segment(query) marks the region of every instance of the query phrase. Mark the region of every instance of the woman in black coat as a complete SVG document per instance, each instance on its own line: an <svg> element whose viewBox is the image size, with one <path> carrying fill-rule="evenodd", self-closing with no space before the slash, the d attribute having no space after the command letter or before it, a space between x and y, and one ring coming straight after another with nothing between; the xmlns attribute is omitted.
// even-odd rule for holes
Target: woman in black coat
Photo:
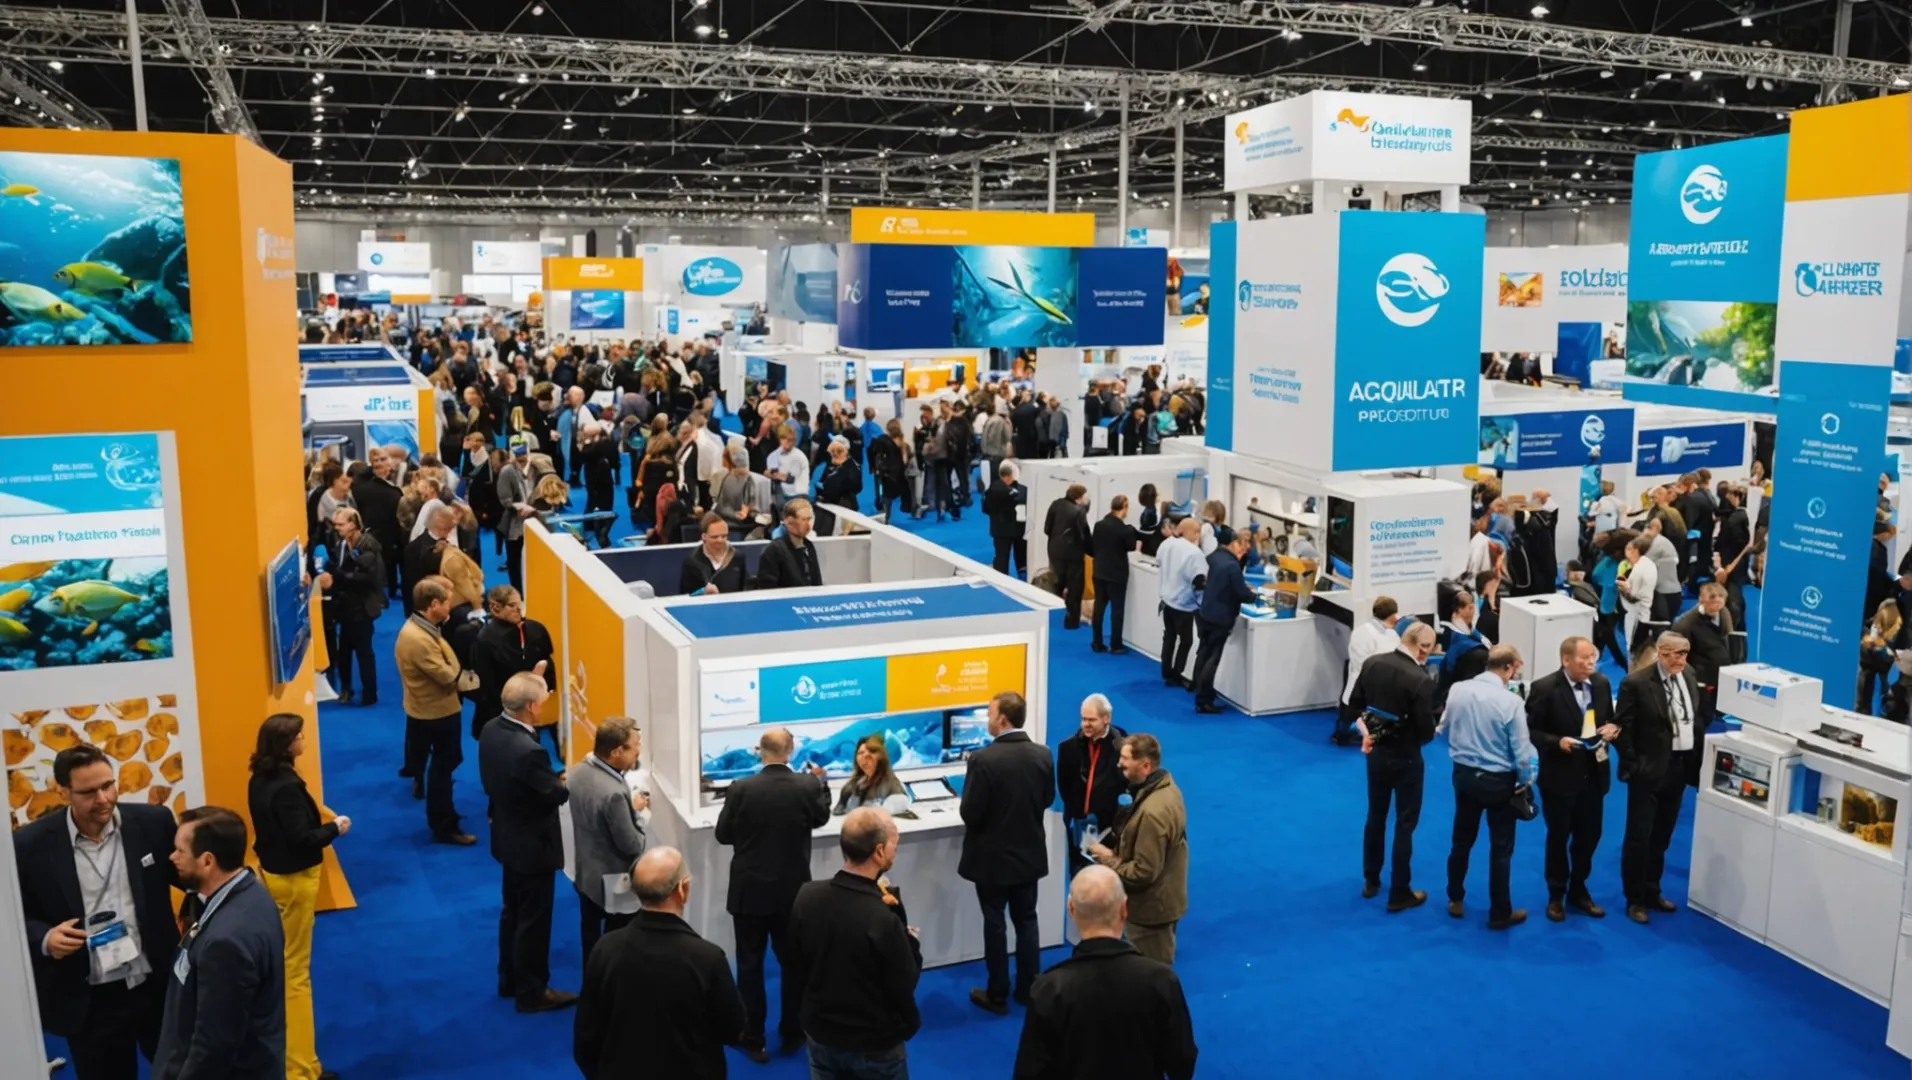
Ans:
<svg viewBox="0 0 1912 1080"><path fill-rule="evenodd" d="M823 508L833 506L856 510L863 483L860 465L849 458L849 445L847 439L837 436L828 443L829 459L822 467L817 486L817 527L824 536L835 535L835 516Z"/></svg>
<svg viewBox="0 0 1912 1080"><path fill-rule="evenodd" d="M906 477L906 444L899 421L891 419L883 433L871 441L868 450L870 471L876 486L876 511L888 520L894 501L900 496L904 502L904 512L910 513L914 511L913 500Z"/></svg>

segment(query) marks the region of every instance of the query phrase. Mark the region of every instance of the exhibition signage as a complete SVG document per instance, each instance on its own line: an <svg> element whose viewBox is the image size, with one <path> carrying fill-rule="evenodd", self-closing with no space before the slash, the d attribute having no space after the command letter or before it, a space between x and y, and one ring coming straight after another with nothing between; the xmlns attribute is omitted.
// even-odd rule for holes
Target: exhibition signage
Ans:
<svg viewBox="0 0 1912 1080"><path fill-rule="evenodd" d="M622 330L625 324L625 292L617 290L574 290L571 294L571 329L575 331L598 330Z"/></svg>
<svg viewBox="0 0 1912 1080"><path fill-rule="evenodd" d="M305 567L300 542L291 541L267 568L268 610L274 685L285 685L299 672L311 638L310 590L304 576Z"/></svg>
<svg viewBox="0 0 1912 1080"><path fill-rule="evenodd" d="M831 243L780 246L773 252L767 312L771 317L802 322L835 323L837 318L838 245Z"/></svg>
<svg viewBox="0 0 1912 1080"><path fill-rule="evenodd" d="M298 353L301 364L323 364L390 361L397 362L399 358L389 347L382 345L301 345Z"/></svg>
<svg viewBox="0 0 1912 1080"><path fill-rule="evenodd" d="M1316 91L1225 117L1224 191L1248 191L1316 179L1381 183L1406 191L1470 183L1472 104L1465 100L1368 94L1338 91Z"/></svg>
<svg viewBox="0 0 1912 1080"><path fill-rule="evenodd" d="M1634 469L1637 476L1675 476L1705 468L1717 471L1739 467L1745 463L1747 425L1743 422L1646 429L1640 430Z"/></svg>
<svg viewBox="0 0 1912 1080"><path fill-rule="evenodd" d="M1207 364L1206 393L1208 399L1204 437L1207 446L1228 451L1235 450L1237 308L1234 299L1233 283L1238 279L1238 256L1239 226L1235 221L1215 222L1210 229L1209 281L1220 284L1225 302L1212 304L1207 319Z"/></svg>
<svg viewBox="0 0 1912 1080"><path fill-rule="evenodd" d="M604 258L548 257L542 261L543 287L546 291L579 289L641 291L644 284L644 262L638 258Z"/></svg>
<svg viewBox="0 0 1912 1080"><path fill-rule="evenodd" d="M1544 247L1489 247L1484 250L1482 352L1554 352L1561 323L1596 323L1619 331L1625 321L1628 292L1628 248L1623 244Z"/></svg>
<svg viewBox="0 0 1912 1080"><path fill-rule="evenodd" d="M681 306L734 307L764 303L768 296L768 268L766 252L759 248L668 245L647 245L641 253L650 270L651 290L659 295L663 302Z"/></svg>
<svg viewBox="0 0 1912 1080"><path fill-rule="evenodd" d="M1028 606L993 587L981 583L938 587L890 589L828 595L712 602L694 601L666 604L663 609L693 638L711 638L815 629L839 629L864 625L916 623L924 621L1025 612Z"/></svg>
<svg viewBox="0 0 1912 1080"><path fill-rule="evenodd" d="M1601 463L1624 464L1633 445L1634 412L1630 408L1482 415L1479 420L1479 466L1509 471L1581 467ZM1744 424L1737 428L1743 436Z"/></svg>
<svg viewBox="0 0 1912 1080"><path fill-rule="evenodd" d="M545 245L538 241L473 241L472 246L472 272L478 274L521 274L532 275L540 273Z"/></svg>
<svg viewBox="0 0 1912 1080"><path fill-rule="evenodd" d="M430 243L361 241L358 245L358 270L388 274L411 275L428 274L433 270Z"/></svg>
<svg viewBox="0 0 1912 1080"><path fill-rule="evenodd" d="M1465 502L1457 491L1416 493L1379 500L1356 500L1354 528L1368 540L1355 548L1362 564L1353 568L1354 580L1369 590L1411 582L1435 582L1465 558L1469 532Z"/></svg>
<svg viewBox="0 0 1912 1080"><path fill-rule="evenodd" d="M1000 690L1021 690L1025 684L1026 646L1004 645L981 648L798 663L766 667L753 672L725 672L721 678L707 679L713 699L706 702L705 727L722 715L731 723L789 724L869 715L983 706ZM754 695L754 719L749 704Z"/></svg>
<svg viewBox="0 0 1912 1080"><path fill-rule="evenodd" d="M1054 214L1034 212L857 207L851 210L850 242L860 244L906 244L940 246L1004 245L1042 247L1092 247L1095 243L1095 215L1091 213L1068 213Z"/></svg>

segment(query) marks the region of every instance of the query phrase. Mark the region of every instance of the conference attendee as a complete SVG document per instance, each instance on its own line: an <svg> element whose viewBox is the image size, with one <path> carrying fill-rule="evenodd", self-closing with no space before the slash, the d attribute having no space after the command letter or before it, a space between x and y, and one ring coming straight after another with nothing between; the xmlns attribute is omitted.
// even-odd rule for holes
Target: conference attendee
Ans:
<svg viewBox="0 0 1912 1080"><path fill-rule="evenodd" d="M368 452L369 471L354 480L352 488L352 502L359 514L365 531L377 540L381 556L381 567L384 573L380 588L395 598L401 595L398 591L399 557L405 538L398 525L398 508L403 492L395 479L396 469L403 464L403 457L382 448L374 448Z"/></svg>
<svg viewBox="0 0 1912 1080"><path fill-rule="evenodd" d="M247 830L244 820L231 810L212 806L190 808L180 816L171 862L174 876L197 905L198 914L179 942L177 953L157 976L165 982L165 1014L151 1071L152 1080L196 1080L202 1076L236 1080L282 1080L288 1075L284 932L273 899L245 865Z"/></svg>
<svg viewBox="0 0 1912 1080"><path fill-rule="evenodd" d="M790 961L783 976L801 1002L801 1027L806 1039L811 1080L908 1080L907 1043L922 1025L914 994L922 967L921 948L900 897L889 889L885 875L895 864L900 837L893 817L881 807L865 806L845 816L838 842L845 864L831 879L803 884L794 900L789 917Z"/></svg>
<svg viewBox="0 0 1912 1080"><path fill-rule="evenodd" d="M1523 663L1513 646L1499 645L1490 648L1484 672L1452 687L1440 726L1448 735L1456 803L1452 843L1448 861L1448 915L1457 918L1465 917L1465 884L1473 845L1477 841L1483 814L1488 824L1490 845L1488 929L1505 930L1526 921L1526 910L1511 908L1511 861L1515 845L1517 820L1512 801L1518 787L1534 783L1538 769L1520 697L1508 689Z"/></svg>
<svg viewBox="0 0 1912 1080"><path fill-rule="evenodd" d="M887 747L887 737L880 732L861 739L854 754L851 776L841 787L833 812L838 817L864 805L885 806L890 799L900 798L907 802L908 794L905 785L894 773Z"/></svg>
<svg viewBox="0 0 1912 1080"><path fill-rule="evenodd" d="M1091 536L1086 514L1087 490L1083 484L1071 484L1064 495L1053 502L1046 512L1044 530L1050 567L1057 579L1057 588L1064 601L1063 630L1079 629L1086 581L1084 561L1090 548Z"/></svg>
<svg viewBox="0 0 1912 1080"><path fill-rule="evenodd" d="M748 580L748 573L743 555L729 543L730 526L719 514L714 512L705 514L702 520L699 545L687 553L680 569L679 592L684 595L723 594L739 593L745 590Z"/></svg>
<svg viewBox="0 0 1912 1080"><path fill-rule="evenodd" d="M1016 1080L1099 1080L1105 1078L1188 1080L1194 1076L1197 1054L1189 1008L1179 979L1171 967L1144 956L1123 937L1129 907L1120 877L1104 866L1091 866L1074 874L1067 905L1080 937L1070 956L1046 971L1034 985L1019 1044L1013 1074Z"/></svg>
<svg viewBox="0 0 1912 1080"><path fill-rule="evenodd" d="M1160 657L1163 682L1169 686L1193 687L1193 683L1182 674L1193 642L1196 611L1200 602L1199 590L1206 573L1206 560L1199 547L1200 524L1192 518L1186 518L1160 544L1157 555L1159 577L1158 596L1164 628Z"/></svg>
<svg viewBox="0 0 1912 1080"><path fill-rule="evenodd" d="M1688 640L1690 647L1688 667L1699 689L1694 716L1696 747L1703 747L1705 736L1715 717L1721 668L1733 664L1733 635L1737 628L1726 608L1727 592L1724 586L1713 580L1699 586L1697 603L1673 623L1671 630ZM1696 753L1690 760L1689 784L1697 787L1699 780L1698 767L1701 755ZM1888 574L1884 579L1896 589L1896 579Z"/></svg>
<svg viewBox="0 0 1912 1080"><path fill-rule="evenodd" d="M640 735L635 721L626 717L610 717L598 726L592 752L566 774L575 858L573 883L579 898L581 955L588 964L593 949L604 935L629 923L630 915L608 912L611 880L623 878L646 848L647 838L639 814L650 806L647 793L633 793L624 775L637 767L641 751Z"/></svg>
<svg viewBox="0 0 1912 1080"><path fill-rule="evenodd" d="M413 588L413 613L399 629L395 650L406 720L404 776L412 777L415 796L422 794L426 804L426 818L434 842L468 847L476 842L475 838L462 830L453 797L453 772L463 759L459 722L463 713L460 686L463 669L443 629L451 613L452 591L442 578L428 577Z"/></svg>
<svg viewBox="0 0 1912 1080"><path fill-rule="evenodd" d="M747 1056L760 1064L768 1060L765 1037L767 1014L763 965L766 943L774 950L782 973L779 1024L783 1052L794 1052L803 1042L801 981L792 977L791 906L802 886L810 880L811 833L831 819L829 792L821 766L798 773L787 765L795 743L788 729L771 728L758 739L761 771L730 784L713 834L718 843L733 848L726 905L733 922L738 981L747 1012L742 1044Z"/></svg>
<svg viewBox="0 0 1912 1080"><path fill-rule="evenodd" d="M1186 832L1187 814L1182 794L1162 765L1160 742L1151 735L1137 733L1124 738L1117 762L1126 784L1130 803L1118 811L1114 826L1117 848L1098 843L1088 847L1086 854L1118 875L1129 899L1128 941L1144 956L1172 966L1176 955L1176 926L1187 910L1188 845Z"/></svg>
<svg viewBox="0 0 1912 1080"><path fill-rule="evenodd" d="M406 597L411 598L419 581L439 573L446 549L458 547L457 511L441 503L421 509L418 523L421 529L401 551L402 567L401 578Z"/></svg>
<svg viewBox="0 0 1912 1080"><path fill-rule="evenodd" d="M1672 504L1684 522L1686 543L1683 550L1687 572L1682 579L1695 584L1711 578L1713 564L1715 512L1713 497L1697 473L1686 473L1677 480Z"/></svg>
<svg viewBox="0 0 1912 1080"><path fill-rule="evenodd" d="M309 542L316 542L324 527L338 508L353 506L351 493L354 482L340 462L328 458L321 462L313 477L314 482L307 495L307 524Z"/></svg>
<svg viewBox="0 0 1912 1080"><path fill-rule="evenodd" d="M1125 521L1130 507L1126 496L1118 494L1111 499L1109 513L1096 523L1091 535L1094 592L1095 596L1092 611L1092 651L1124 654L1128 651L1123 642L1123 628L1129 570L1129 554L1139 546L1142 535ZM1110 616L1110 634L1107 647L1103 642L1103 616L1106 611Z"/></svg>
<svg viewBox="0 0 1912 1080"><path fill-rule="evenodd" d="M507 679L523 671L541 676L549 690L556 690L555 648L548 630L540 623L525 616L520 592L508 584L493 587L485 598L490 618L480 629L472 649L472 668L478 679L472 726L473 740L481 738L484 727L502 712L502 692ZM538 731L550 735L554 751L562 753L557 741L556 719L537 718Z"/></svg>
<svg viewBox="0 0 1912 1080"><path fill-rule="evenodd" d="M1722 502L1715 545L1715 579L1723 582L1727 590L1727 609L1735 626L1745 626L1744 588L1750 582L1751 565L1752 532L1745 506L1747 494L1743 484L1722 484L1721 493Z"/></svg>
<svg viewBox="0 0 1912 1080"><path fill-rule="evenodd" d="M994 548L993 568L1000 573L1022 576L1027 573L1027 488L1019 481L1019 468L1016 462L1004 460L996 468L997 480L988 487L983 496L982 509L989 522L989 532Z"/></svg>
<svg viewBox="0 0 1912 1080"><path fill-rule="evenodd" d="M1355 686L1368 659L1398 650L1401 638L1397 628L1400 618L1398 603L1389 596L1377 596L1371 607L1372 619L1354 628L1349 641L1346 681L1331 741L1338 745L1358 745L1361 738L1352 731L1356 713L1350 703Z"/></svg>
<svg viewBox="0 0 1912 1080"><path fill-rule="evenodd" d="M941 488L949 509L951 520L961 520L961 510L970 505L969 476L974 439L974 432L965 404L960 400L950 405L950 411L944 419L941 440L944 453L945 482Z"/></svg>
<svg viewBox="0 0 1912 1080"><path fill-rule="evenodd" d="M1625 547L1626 565L1618 582L1619 602L1624 615L1623 629L1629 657L1639 654L1646 644L1657 615L1657 586L1660 571L1658 563L1645 555L1653 539L1643 534L1629 541Z"/></svg>
<svg viewBox="0 0 1912 1080"><path fill-rule="evenodd" d="M12 844L40 1021L46 1033L64 1038L76 1080L135 1080L138 1055L154 1061L172 962L179 939L171 896L175 820L167 806L119 800L118 763L92 744L80 743L57 752L52 762L53 785L66 805L12 831ZM101 945L88 947L97 934Z"/></svg>
<svg viewBox="0 0 1912 1080"><path fill-rule="evenodd" d="M892 418L884 428L871 435L866 432L866 451L870 474L875 483L876 511L886 522L890 521L895 502L900 498L904 513L915 513L915 500L908 482L908 470L911 452L898 420Z"/></svg>
<svg viewBox="0 0 1912 1080"><path fill-rule="evenodd" d="M783 509L783 536L771 540L760 556L754 587L760 589L815 587L823 584L816 546L809 538L815 522L815 512L807 498L798 497L787 500Z"/></svg>
<svg viewBox="0 0 1912 1080"><path fill-rule="evenodd" d="M637 1075L688 1080L722 1080L728 1075L723 1047L739 1044L745 1025L745 1010L723 949L705 940L683 919L693 882L684 858L676 848L657 846L645 851L630 872L631 889L642 909L589 952L574 1023L573 1058L586 1080L624 1080Z"/></svg>
<svg viewBox="0 0 1912 1080"><path fill-rule="evenodd" d="M984 461L983 480L986 487L993 487L1000 472L1000 467L1010 455L1012 447L1012 429L1008 416L992 405L986 408L977 426L981 450Z"/></svg>
<svg viewBox="0 0 1912 1080"><path fill-rule="evenodd" d="M1098 835L1112 829L1125 783L1119 766L1120 746L1128 733L1112 723L1112 705L1105 695L1093 692L1080 705L1080 728L1057 747L1055 771L1064 821L1070 837L1069 850L1072 872L1090 863L1080 850L1080 834L1092 827Z"/></svg>
<svg viewBox="0 0 1912 1080"><path fill-rule="evenodd" d="M1568 906L1594 918L1604 918L1605 910L1593 900L1587 882L1603 829L1603 803L1610 786L1609 745L1617 738L1610 681L1598 671L1599 650L1588 638L1572 636L1560 643L1560 669L1534 682L1528 691L1526 707L1529 732L1539 757L1538 789L1546 832L1545 875L1549 896L1546 912L1549 921L1563 922Z"/></svg>
<svg viewBox="0 0 1912 1080"><path fill-rule="evenodd" d="M1021 693L1006 691L995 694L988 706L987 729L992 741L969 758L959 811L965 827L957 875L973 883L982 912L987 987L970 989L970 1002L997 1015L1006 1015L1010 999L1026 1005L1029 989L1040 969L1040 930L1036 908L1039 882L1049 872L1043 817L1056 792L1054 767L1046 746L1033 741L1023 729L1028 709ZM1016 936L1016 973L1012 991L1004 908Z"/></svg>
<svg viewBox="0 0 1912 1080"><path fill-rule="evenodd" d="M807 455L798 444L798 434L794 425L786 423L777 429L778 447L767 456L765 475L776 483L773 495L777 505L781 506L791 499L808 497L810 488L810 463Z"/></svg>
<svg viewBox="0 0 1912 1080"><path fill-rule="evenodd" d="M837 507L856 510L863 483L861 467L851 458L849 441L842 436L833 436L828 445L827 458L818 475L816 498L818 508ZM836 516L825 508L822 526L826 536L835 534Z"/></svg>
<svg viewBox="0 0 1912 1080"><path fill-rule="evenodd" d="M1660 891L1666 852L1678 819L1690 768L1689 759L1703 751L1695 730L1700 688L1687 667L1690 645L1685 637L1668 630L1656 641L1656 661L1631 673L1621 680L1614 718L1620 778L1627 786L1627 817L1621 857L1621 870L1629 920L1645 924L1653 912L1674 913L1679 907Z"/></svg>
<svg viewBox="0 0 1912 1080"><path fill-rule="evenodd" d="M380 541L363 529L359 510L342 506L332 515L330 536L326 543L326 568L313 578L325 598L324 603L337 629L332 660L340 704L354 702L353 671L355 660L359 678L358 704L369 707L378 704L378 689L373 633L374 620L386 608L386 573Z"/></svg>
<svg viewBox="0 0 1912 1080"><path fill-rule="evenodd" d="M1683 599L1683 581L1679 574L1683 566L1683 546L1666 530L1680 527L1683 536L1683 526L1669 523L1675 520L1677 513L1657 513L1647 521L1641 538L1644 542L1643 553L1655 565L1655 583L1652 614L1655 622L1669 623L1678 615ZM1663 505L1657 510L1664 511L1670 509Z"/></svg>
<svg viewBox="0 0 1912 1080"><path fill-rule="evenodd" d="M1223 651L1240 614L1240 605L1254 599L1256 593L1246 582L1241 563L1250 545L1249 533L1235 531L1224 525L1217 532L1219 546L1207 559L1206 581L1195 621L1199 641L1194 672L1195 710L1199 713L1219 713L1223 711L1216 701L1215 681Z"/></svg>
<svg viewBox="0 0 1912 1080"><path fill-rule="evenodd" d="M1363 840L1363 898L1372 898L1380 891L1382 869L1391 864L1387 910L1393 914L1424 904L1427 893L1411 888L1412 841L1422 805L1425 769L1421 748L1434 738L1436 727L1433 705L1435 682L1424 667L1436 641L1432 626L1416 621L1403 632L1397 649L1367 660L1350 701L1362 730L1362 749L1366 759L1368 805ZM1387 820L1391 801L1395 812L1391 861L1388 848Z"/></svg>
<svg viewBox="0 0 1912 1080"><path fill-rule="evenodd" d="M571 797L563 775L553 769L532 724L549 691L541 675L527 672L511 676L502 690L500 718L486 726L479 742L479 775L489 801L490 852L502 868L502 905L498 935L498 996L513 999L518 1013L548 1012L575 1004L578 995L549 987L549 953L555 875L564 867L559 809Z"/></svg>

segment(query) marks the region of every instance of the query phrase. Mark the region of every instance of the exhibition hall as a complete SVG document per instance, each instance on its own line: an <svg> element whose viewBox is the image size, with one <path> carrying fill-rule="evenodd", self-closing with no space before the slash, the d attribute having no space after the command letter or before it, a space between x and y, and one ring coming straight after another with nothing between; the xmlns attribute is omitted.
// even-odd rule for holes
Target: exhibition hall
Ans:
<svg viewBox="0 0 1912 1080"><path fill-rule="evenodd" d="M1912 438L1912 25L1891 5L1845 0L1685 5L1127 0L656 0L643 4L68 4L0 5L0 708L12 843L0 846L0 1080L493 1080L537 1076L895 1080L1365 1076L1687 1077L1738 1066L1844 1079L1912 1076L1912 877L1896 814L1912 792L1912 546L1898 527ZM1718 1018L1760 1027L1747 1065L1705 1027Z"/></svg>

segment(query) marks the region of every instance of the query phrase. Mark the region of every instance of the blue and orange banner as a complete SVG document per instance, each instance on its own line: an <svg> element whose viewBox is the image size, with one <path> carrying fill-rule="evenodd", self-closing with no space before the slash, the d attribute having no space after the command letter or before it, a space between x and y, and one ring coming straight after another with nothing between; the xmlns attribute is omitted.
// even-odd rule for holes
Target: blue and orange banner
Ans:
<svg viewBox="0 0 1912 1080"><path fill-rule="evenodd" d="M1095 244L1095 216L1091 213L1064 213L859 207L851 209L851 243L942 245L998 245L1055 247L1089 247Z"/></svg>
<svg viewBox="0 0 1912 1080"><path fill-rule="evenodd" d="M1005 691L1023 692L1026 684L1027 646L1016 644L899 655L792 664L762 669L758 674L757 722L769 724L799 723L864 716L970 708L986 705L996 694Z"/></svg>

